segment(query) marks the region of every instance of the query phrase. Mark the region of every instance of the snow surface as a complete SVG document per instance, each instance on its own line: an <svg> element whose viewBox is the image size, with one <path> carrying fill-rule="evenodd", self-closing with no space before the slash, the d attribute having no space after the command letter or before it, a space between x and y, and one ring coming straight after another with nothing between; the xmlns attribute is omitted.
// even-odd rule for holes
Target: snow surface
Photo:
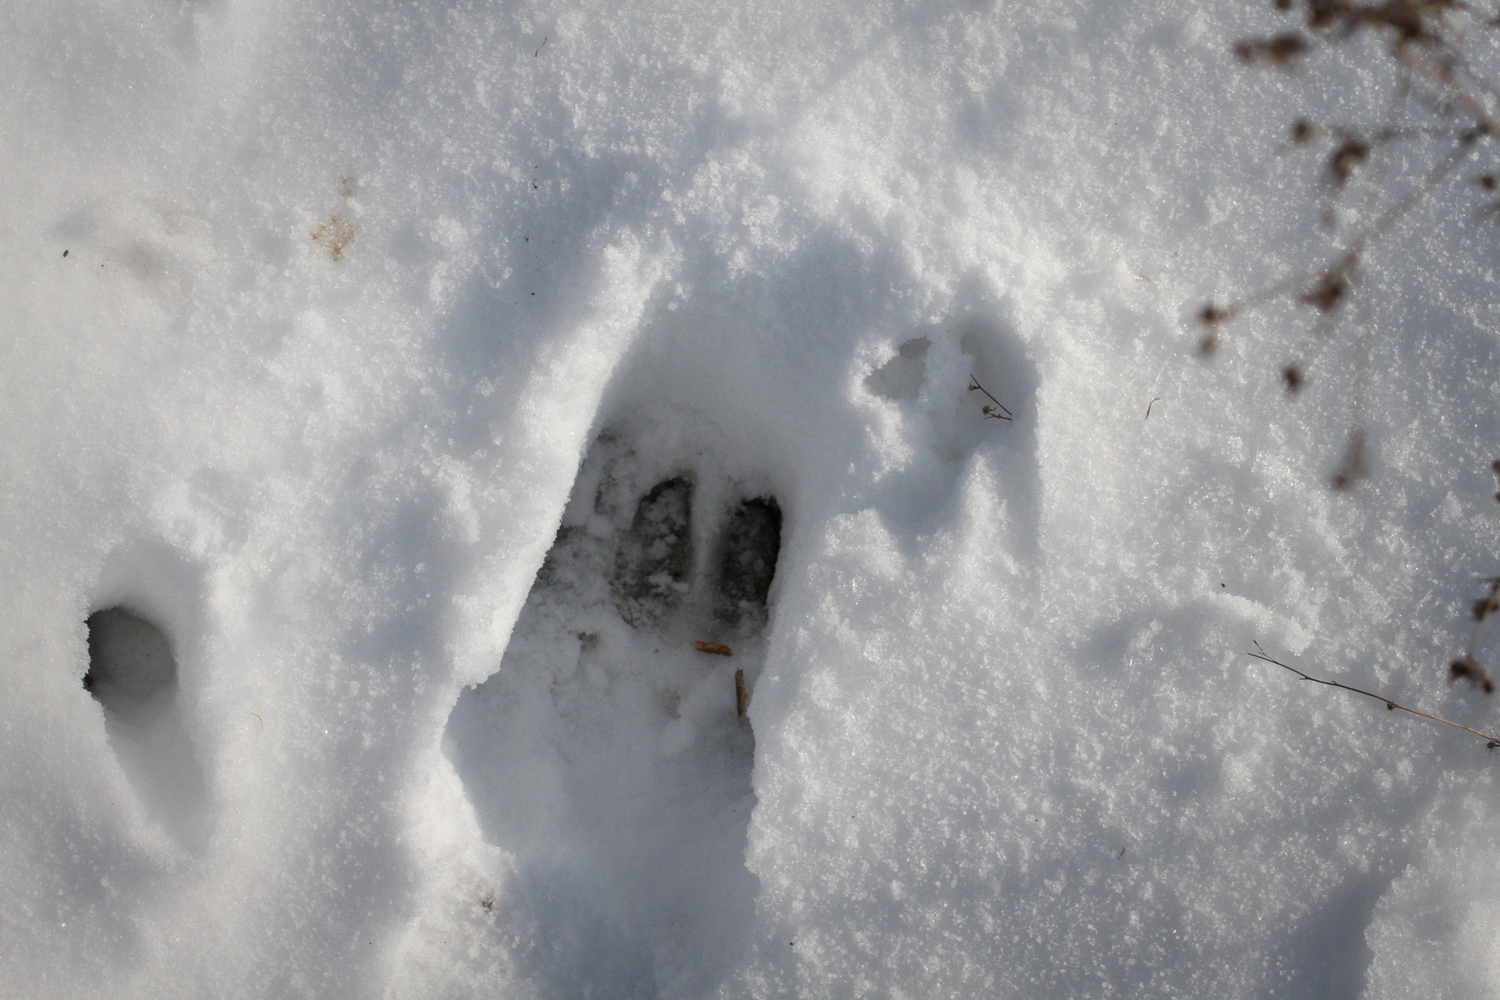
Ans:
<svg viewBox="0 0 1500 1000"><path fill-rule="evenodd" d="M1500 787L1482 742L1249 661L1253 641L1316 672L1485 729L1495 703L1444 679L1500 543L1491 464L1500 430L1496 249L1473 185L1446 185L1368 260L1370 479L1348 494L1326 489L1352 421L1353 336L1327 337L1302 398L1287 402L1275 373L1308 339L1308 317L1276 304L1233 324L1213 364L1193 358L1195 306L1249 291L1329 253L1316 155L1280 149L1296 115L1377 121L1391 90L1377 50L1356 45L1296 76L1245 69L1226 54L1233 39L1281 24L1267 7L1218 0L871 1L799 4L269 0L11 0L0 6L0 471L0 691L0 992L7 997L1491 997L1500 992ZM768 605L727 620L722 549L738 502L774 496L783 517ZM677 477L693 485L686 541L635 527L638 501ZM633 576L627 546L660 544L658 570ZM985 420L974 378L1015 415ZM748 717L735 715L734 669L746 671Z"/></svg>

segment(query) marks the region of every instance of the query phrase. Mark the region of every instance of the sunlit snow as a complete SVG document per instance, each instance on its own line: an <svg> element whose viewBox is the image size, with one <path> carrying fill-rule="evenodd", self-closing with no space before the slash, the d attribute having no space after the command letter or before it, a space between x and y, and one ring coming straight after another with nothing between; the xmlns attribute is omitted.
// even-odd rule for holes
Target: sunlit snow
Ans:
<svg viewBox="0 0 1500 1000"><path fill-rule="evenodd" d="M1363 375L1352 314L1323 330L1293 301L1275 300L1235 321L1211 362L1197 358L1195 311L1323 261L1338 241L1318 156L1285 141L1294 118L1380 122L1396 84L1376 45L1357 42L1294 74L1241 65L1231 44L1281 24L1270 4L1204 0L873 0L812 4L426 0L7 0L0 11L0 853L0 995L10 998L913 997L1476 998L1500 995L1500 785L1483 740L1250 660L1254 644L1298 667L1492 733L1498 703L1446 678L1500 554L1500 304L1494 223L1472 174L1457 173L1369 254L1358 291L1371 336ZM1357 423L1368 437L1368 477L1343 493L1327 486ZM1307 389L1289 399L1277 372L1311 350ZM1490 631L1475 656L1500 665L1500 633ZM1421 172L1417 143L1390 183Z"/></svg>

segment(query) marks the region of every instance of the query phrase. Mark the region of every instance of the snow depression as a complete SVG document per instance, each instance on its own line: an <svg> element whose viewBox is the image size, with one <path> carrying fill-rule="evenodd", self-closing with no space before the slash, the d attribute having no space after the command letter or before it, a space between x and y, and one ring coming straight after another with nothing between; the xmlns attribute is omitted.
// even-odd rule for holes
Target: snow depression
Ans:
<svg viewBox="0 0 1500 1000"><path fill-rule="evenodd" d="M0 839L0 993L13 998L923 997L1472 998L1500 996L1500 783L1482 738L1294 677L1251 651L1489 733L1497 703L1447 674L1474 636L1470 607L1499 569L1500 266L1480 147L1369 248L1352 305L1326 318L1282 295L1224 325L1213 358L1199 358L1197 309L1273 285L1337 251L1359 199L1332 189L1316 149L1287 141L1293 120L1379 125L1404 83L1373 33L1331 47L1291 72L1236 61L1234 42L1296 26L1267 4L1208 0L701 0L6 0L0 7ZM1454 110L1416 95L1375 196L1414 184ZM1351 489L1330 489L1352 431L1365 441ZM1496 43L1480 16L1465 44L1482 68ZM1289 397L1277 372L1305 356L1305 386ZM1500 632L1474 647L1475 662L1500 663Z"/></svg>

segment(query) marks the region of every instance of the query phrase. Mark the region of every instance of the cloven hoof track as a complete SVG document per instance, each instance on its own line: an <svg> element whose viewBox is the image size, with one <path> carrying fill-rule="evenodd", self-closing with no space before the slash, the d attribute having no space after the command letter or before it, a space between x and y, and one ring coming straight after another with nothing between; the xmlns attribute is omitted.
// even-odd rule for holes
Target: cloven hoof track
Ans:
<svg viewBox="0 0 1500 1000"><path fill-rule="evenodd" d="M736 671L742 670L749 694L760 671L782 527L779 502L699 469L650 469L617 435L606 434L594 445L580 470L569 511L537 578L496 675L461 697L449 724L447 745L485 834L515 861L514 877L493 904L532 942L519 958L546 997L698 997L711 993L743 951L752 923L757 882L743 863L752 797L753 731L736 710ZM701 652L704 645L731 648L730 657Z"/></svg>

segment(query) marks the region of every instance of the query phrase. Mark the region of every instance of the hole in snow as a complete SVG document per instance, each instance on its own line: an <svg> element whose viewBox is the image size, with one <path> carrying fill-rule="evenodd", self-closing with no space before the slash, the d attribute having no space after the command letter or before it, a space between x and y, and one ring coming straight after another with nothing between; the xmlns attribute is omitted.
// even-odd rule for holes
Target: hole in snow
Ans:
<svg viewBox="0 0 1500 1000"><path fill-rule="evenodd" d="M449 720L445 743L487 838L514 858L514 877L494 909L520 925L517 938L530 944L516 959L527 965L543 997L699 997L711 994L741 955L752 924L757 881L745 867L754 742L749 720L737 714L736 669L751 693L763 659L768 600L780 545L781 509L771 496L744 499L726 479L649 468L615 436L605 435L592 447L575 484L575 521L561 530L532 589L496 675L461 696ZM699 566L694 538L712 557Z"/></svg>
<svg viewBox="0 0 1500 1000"><path fill-rule="evenodd" d="M202 834L202 812L206 797L205 781L178 705L178 670L169 639L158 627L121 606L91 613L86 623L88 632L89 667L82 686L104 707L107 734L116 756L146 809L181 841L194 841Z"/></svg>
<svg viewBox="0 0 1500 1000"><path fill-rule="evenodd" d="M920 394L925 377L927 355L932 343L925 337L919 337L902 344L896 356L866 377L865 383L871 392L892 401L914 400Z"/></svg>
<svg viewBox="0 0 1500 1000"><path fill-rule="evenodd" d="M742 502L730 512L723 534L720 557L716 618L736 634L750 635L758 633L765 627L768 599L780 551L782 518L780 506L774 497L759 497Z"/></svg>
<svg viewBox="0 0 1500 1000"><path fill-rule="evenodd" d="M646 626L657 624L680 603L686 580L692 568L693 549L690 525L693 491L692 480L679 476L659 484L640 500L629 531L622 539L616 558L615 598L622 616L631 625Z"/></svg>

